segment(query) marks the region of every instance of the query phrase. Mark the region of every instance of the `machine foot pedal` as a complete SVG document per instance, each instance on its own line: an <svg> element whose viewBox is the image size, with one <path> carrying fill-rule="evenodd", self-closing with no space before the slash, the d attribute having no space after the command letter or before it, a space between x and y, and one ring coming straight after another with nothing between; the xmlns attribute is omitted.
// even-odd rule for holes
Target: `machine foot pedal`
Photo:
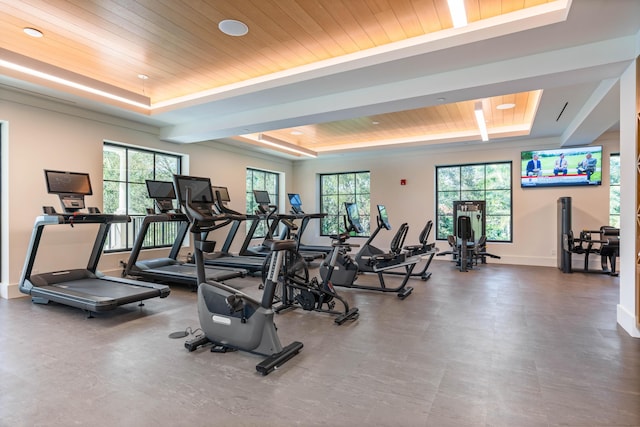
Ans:
<svg viewBox="0 0 640 427"><path fill-rule="evenodd" d="M359 309L357 308L353 308L348 311L348 312L337 317L334 321L336 324L341 325L348 320L356 320L359 316Z"/></svg>
<svg viewBox="0 0 640 427"><path fill-rule="evenodd" d="M412 287L406 287L406 288L399 292L398 292L397 296L401 299L403 300L407 297L412 293L413 289Z"/></svg>
<svg viewBox="0 0 640 427"><path fill-rule="evenodd" d="M284 348L281 352L271 355L256 366L256 370L264 376L268 374L279 367L297 354L303 348L303 343L295 341Z"/></svg>

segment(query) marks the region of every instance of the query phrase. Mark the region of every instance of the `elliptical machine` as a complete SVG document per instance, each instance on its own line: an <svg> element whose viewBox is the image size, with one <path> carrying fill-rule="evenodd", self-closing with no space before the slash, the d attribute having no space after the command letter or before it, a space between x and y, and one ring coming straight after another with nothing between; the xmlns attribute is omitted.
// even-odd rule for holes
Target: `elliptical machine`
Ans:
<svg viewBox="0 0 640 427"><path fill-rule="evenodd" d="M209 343L213 344L211 350L217 352L225 352L229 350L241 350L265 356L265 360L256 365L256 370L263 375L266 375L296 355L304 345L297 341L283 347L280 342L273 319L274 313L272 306L275 287L271 284L266 285L261 302L256 300L243 293L225 284L206 280L204 268L204 252L213 252L216 243L205 239L208 233L238 219L229 214L214 214L211 210L214 201L209 178L174 175L175 192L191 223L190 230L194 239L194 256L199 284L197 302L200 324L205 336L198 337L185 343L185 347L190 351Z"/></svg>
<svg viewBox="0 0 640 427"><path fill-rule="evenodd" d="M278 313L284 310L293 309L300 307L304 310L322 312L336 315L335 323L340 325L349 320L356 320L359 316L358 308L350 308L348 302L338 294L332 283L332 274L334 273L338 258L348 257L347 253L353 246L345 241L350 237L347 233L332 237L332 250L326 257L322 264L327 266L328 270L320 282L316 276L309 280L307 264L304 259L297 250L298 242L294 239L271 241L271 252L267 257L263 269L263 280L264 286L276 286L276 291L274 297L276 302L281 303L273 309ZM353 282L357 273L357 267L350 270ZM342 306L342 310L335 310L337 300Z"/></svg>

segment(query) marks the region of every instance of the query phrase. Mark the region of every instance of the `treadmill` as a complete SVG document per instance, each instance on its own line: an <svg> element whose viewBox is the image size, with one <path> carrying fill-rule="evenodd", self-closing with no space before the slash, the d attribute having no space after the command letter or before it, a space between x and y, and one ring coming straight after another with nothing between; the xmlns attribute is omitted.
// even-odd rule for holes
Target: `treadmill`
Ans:
<svg viewBox="0 0 640 427"><path fill-rule="evenodd" d="M333 250L333 247L329 245L311 245L302 243L302 236L308 225L310 220L315 219L321 219L326 217L327 213L307 213L302 210L302 201L300 195L297 193L288 193L288 196L291 207L291 214L301 221L297 231L293 236L296 240L299 251L316 252L327 254Z"/></svg>
<svg viewBox="0 0 640 427"><path fill-rule="evenodd" d="M147 283L128 279L106 276L99 272L97 268L111 225L115 223L127 223L131 218L127 215L103 214L96 208L89 208L89 214L81 211L85 208L84 197L92 194L90 179L88 174L84 173L44 170L49 194L58 194L65 213L57 213L53 207L49 206L44 207L45 214L36 218L19 286L20 291L31 296L33 303L46 304L51 301L83 309L91 314L115 309L121 305L137 302L156 297L165 298L170 294L170 288L166 285ZM45 228L51 226L66 226L70 233L77 226L82 226L86 224L98 224L98 229L93 247L86 268L73 269L36 274L32 274L41 238Z"/></svg>
<svg viewBox="0 0 640 427"><path fill-rule="evenodd" d="M178 255L189 229L189 221L186 215L174 209L173 204L175 193L172 182L145 180L149 197L154 200L158 214L152 210L143 220L135 241L124 271L125 275L147 281L190 286L193 290L197 289L198 282L195 264L191 263L184 263L177 260ZM142 260L138 259L150 229L154 232L154 228L159 225L169 225L176 230L176 237L168 256L164 257ZM247 269L224 267L216 267L210 266L205 269L206 279L221 282L232 278L243 277L248 273Z"/></svg>
<svg viewBox="0 0 640 427"><path fill-rule="evenodd" d="M230 223L231 227L220 251L204 254L205 258L204 261L207 266L238 268L245 269L251 274L260 274L263 268L265 258L260 256L238 255L231 253L231 247L240 226L244 222L248 219L257 219L257 216L249 215L244 215L229 208L225 205L230 201L230 196L227 188L219 186L212 186L212 190L215 200L214 206L219 213L228 215L232 219Z"/></svg>
<svg viewBox="0 0 640 427"><path fill-rule="evenodd" d="M281 240L295 237L295 233L298 228L294 221L303 217L305 215L293 214L279 214L277 205L272 205L270 199L268 192L264 190L253 190L254 198L258 206L258 220L253 221L240 250L240 255L249 255L266 257L270 252L270 246L269 242L275 238ZM255 234L255 232L261 220L265 221L267 225L267 232L265 237L259 245L250 246ZM325 257L328 253L323 251L303 250L298 250L298 253L308 262ZM277 237L275 237L280 224L283 225Z"/></svg>

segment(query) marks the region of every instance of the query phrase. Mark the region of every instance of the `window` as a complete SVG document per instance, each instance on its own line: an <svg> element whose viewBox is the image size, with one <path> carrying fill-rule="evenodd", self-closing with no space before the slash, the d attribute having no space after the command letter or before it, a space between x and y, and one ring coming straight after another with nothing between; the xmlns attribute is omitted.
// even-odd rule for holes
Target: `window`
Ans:
<svg viewBox="0 0 640 427"><path fill-rule="evenodd" d="M512 242L512 193L511 162L441 166L436 167L436 204L437 208L436 217L436 236L438 240L446 240L447 236L453 234L453 201L486 200L486 233L488 241Z"/></svg>
<svg viewBox="0 0 640 427"><path fill-rule="evenodd" d="M321 235L326 236L339 233L345 231L344 217L346 214L344 204L346 202L355 202L359 208L360 218L362 224L367 233L370 228L370 172L366 171L352 172L333 174L324 174L320 175L320 192L321 196L320 205L321 212L327 213L327 216L321 220Z"/></svg>
<svg viewBox="0 0 640 427"><path fill-rule="evenodd" d="M119 224L112 226L105 251L130 250L133 244L147 208L154 208L153 202L148 196L145 180L149 179L165 181L173 181L173 174L179 174L181 169L181 156L130 147L105 142L103 148L103 207L105 213L126 214L132 216L132 222L125 224ZM147 235L143 248L162 247L172 245L175 239L178 223L158 223L151 226Z"/></svg>
<svg viewBox="0 0 640 427"><path fill-rule="evenodd" d="M258 205L255 201L253 190L261 190L268 191L271 204L277 205L279 200L279 175L278 173L255 169L247 168L246 179L246 205L247 213L253 213L257 210ZM266 237L267 230L265 221L261 221L258 225L252 237L259 238ZM250 230L251 221L248 221L247 230Z"/></svg>
<svg viewBox="0 0 640 427"><path fill-rule="evenodd" d="M620 227L620 153L615 153L610 155L609 169L610 175L610 183L609 192L610 200L609 207L610 212L609 217L609 225L618 228Z"/></svg>

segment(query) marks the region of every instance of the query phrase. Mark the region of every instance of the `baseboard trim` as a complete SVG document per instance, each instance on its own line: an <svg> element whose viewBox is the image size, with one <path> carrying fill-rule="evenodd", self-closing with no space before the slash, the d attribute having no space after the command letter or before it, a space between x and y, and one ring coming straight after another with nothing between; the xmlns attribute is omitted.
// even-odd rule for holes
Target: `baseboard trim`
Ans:
<svg viewBox="0 0 640 427"><path fill-rule="evenodd" d="M617 307L617 321L620 326L631 336L636 338L640 338L640 329L637 328L635 314L630 312L622 305L618 304Z"/></svg>

